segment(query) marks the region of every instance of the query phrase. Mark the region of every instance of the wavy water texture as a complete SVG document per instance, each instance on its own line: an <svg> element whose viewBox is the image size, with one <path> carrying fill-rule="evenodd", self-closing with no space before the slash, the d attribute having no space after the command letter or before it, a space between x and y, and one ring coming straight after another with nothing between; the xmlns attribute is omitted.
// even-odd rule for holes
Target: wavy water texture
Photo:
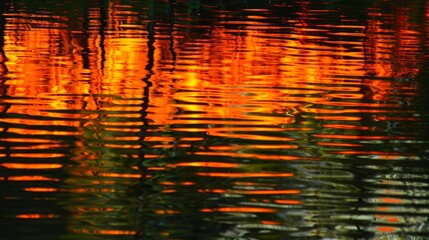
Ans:
<svg viewBox="0 0 429 240"><path fill-rule="evenodd" d="M94 0L80 1L21 1L0 2L0 213L4 239L350 239L425 239L429 233L429 157L428 67L429 5L424 1L254 1L246 0L218 1L179 0L157 1Z"/></svg>

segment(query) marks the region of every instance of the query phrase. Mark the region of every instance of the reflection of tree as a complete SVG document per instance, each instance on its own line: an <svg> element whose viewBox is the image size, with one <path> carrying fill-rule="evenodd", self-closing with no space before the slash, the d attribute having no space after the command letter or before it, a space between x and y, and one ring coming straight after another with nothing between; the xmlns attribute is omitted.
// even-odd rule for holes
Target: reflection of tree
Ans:
<svg viewBox="0 0 429 240"><path fill-rule="evenodd" d="M144 141L148 128L149 122L147 118L147 109L149 105L149 98L150 86L152 85L151 78L155 72L153 70L155 61L154 58L155 46L154 48L155 38L155 22L154 5L154 1L149 1L148 17L148 21L146 29L148 35L147 52L147 57L148 61L145 67L146 72L147 70L146 76L142 77L143 89L142 104L141 117L140 117L143 124L140 130L139 135L139 141L142 145L140 149L140 160L144 161L145 142ZM143 164L139 164L139 168L143 166Z"/></svg>
<svg viewBox="0 0 429 240"><path fill-rule="evenodd" d="M4 15L5 11L4 9L8 6L4 3L1 3L0 6L0 35L1 33L0 40L0 75L1 79L3 79L3 75L7 73L7 68L5 64L5 62L7 59L7 58L4 51L4 39L5 35L6 21ZM1 80L0 82L2 89L3 87L3 80Z"/></svg>
<svg viewBox="0 0 429 240"><path fill-rule="evenodd" d="M154 53L155 49L154 45L155 41L155 28L154 5L154 0L149 1L150 6L148 15L149 17L146 29L148 35L147 52L147 57L148 61L145 69L147 72L146 76L142 78L143 87L142 106L140 117L143 124L139 131L139 141L140 145L139 152L139 168L142 172L142 176L141 181L137 186L139 194L140 195L142 191L148 191L146 190L152 186L145 184L147 169L144 165L145 157L145 153L147 150L147 146L145 142L145 138L147 134L149 125L149 121L147 118L147 110L149 106L149 98L150 88L152 84L151 82L151 78L154 73L153 71L154 65ZM137 227L136 239L140 239L139 236L146 234L144 225L148 223L144 219L136 221L141 225ZM138 219L142 217L137 216ZM144 229L143 231L140 229Z"/></svg>
<svg viewBox="0 0 429 240"><path fill-rule="evenodd" d="M100 63L100 70L103 77L103 73L105 61L106 61L105 56L106 55L105 50L105 36L104 32L105 32L107 28L108 18L108 7L109 1L100 1L99 4L100 4L99 8L100 16L100 26L99 31L100 41L99 45L101 58Z"/></svg>
<svg viewBox="0 0 429 240"><path fill-rule="evenodd" d="M7 92L7 88L5 84L5 75L8 71L7 67L5 63L7 60L6 53L5 55L4 48L5 40L6 20L4 16L5 10L7 6L7 5L3 3L0 3L0 96L5 96ZM0 106L0 114L7 112L7 107L5 103L4 105Z"/></svg>

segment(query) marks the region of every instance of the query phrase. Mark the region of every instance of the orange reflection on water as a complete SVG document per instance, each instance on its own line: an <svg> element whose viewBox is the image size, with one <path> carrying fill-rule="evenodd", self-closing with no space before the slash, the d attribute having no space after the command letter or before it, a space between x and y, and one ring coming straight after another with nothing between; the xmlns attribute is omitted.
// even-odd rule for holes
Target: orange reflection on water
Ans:
<svg viewBox="0 0 429 240"><path fill-rule="evenodd" d="M14 158L32 158L37 159L44 158L42 159L53 158L58 158L66 156L64 155L66 154L56 153L13 153L9 155Z"/></svg>
<svg viewBox="0 0 429 240"><path fill-rule="evenodd" d="M74 193L88 193L92 192L109 193L114 193L118 191L114 189L113 189L108 186L104 186L100 184L96 184L95 187L96 188L78 188L76 187L72 189L65 189L62 191L66 191ZM105 183L106 185L108 184L106 183Z"/></svg>
<svg viewBox="0 0 429 240"><path fill-rule="evenodd" d="M358 121L362 120L362 117L348 116L316 116L313 118L323 120L340 121Z"/></svg>
<svg viewBox="0 0 429 240"><path fill-rule="evenodd" d="M56 216L53 214L39 214L33 213L35 214L20 214L15 216L16 218L25 219L38 219L49 218L53 218Z"/></svg>
<svg viewBox="0 0 429 240"><path fill-rule="evenodd" d="M259 207L222 207L220 208L213 208L215 209L206 208L199 210L202 212L226 212L249 213L273 213L278 212L278 209L265 208Z"/></svg>
<svg viewBox="0 0 429 240"><path fill-rule="evenodd" d="M46 130L34 129L14 128L9 128L8 131L10 133L15 133L23 135L38 136L45 137L43 136L50 135L65 136L69 136L78 135L78 133L70 131L56 131Z"/></svg>
<svg viewBox="0 0 429 240"><path fill-rule="evenodd" d="M282 223L275 221L262 220L261 223L261 224L268 225L279 225Z"/></svg>
<svg viewBox="0 0 429 240"><path fill-rule="evenodd" d="M246 113L283 113L288 109L310 103L314 104L323 103L327 105L356 107L366 103L350 102L332 102L330 98L358 100L364 98L360 90L364 84L371 88L373 99L382 100L393 86L387 81L372 80L363 83L357 81L347 86L336 87L327 85L343 81L330 76L364 76L374 69L373 74L380 76L391 76L393 72L390 61L381 61L389 58L385 50L393 46L392 41L383 41L382 21L374 18L368 21L369 31L362 33L366 26L321 24L316 27L307 25L312 15L302 14L290 34L268 31L277 27L260 21L262 16L250 15L238 22L243 26L240 37L221 24L213 27L209 41L191 43L181 48L177 41L165 40L166 33L159 29L154 29L156 35L164 36L154 42L154 58L153 78L162 80L154 81L150 94L152 106L148 116L156 125L221 123L215 120L207 121L207 117L218 118L249 119L269 125L293 123L294 118L286 115L277 116L251 115ZM48 109L102 110L137 110L141 107L102 106L95 96L99 94L112 95L119 98L142 98L141 87L129 88L125 86L143 86L142 77L148 74L147 33L138 22L138 12L123 11L122 7L131 7L125 4L119 5L111 4L108 9L110 17L107 22L109 33L100 44L101 36L91 31L87 40L79 38L62 29L48 30L42 27L32 26L31 31L19 31L23 36L10 32L6 33L5 49L10 59L7 64L11 71L27 81L23 85L16 79L10 81L9 95L41 97L56 94L89 94L94 96L76 97L74 103L68 103L54 98L46 100ZM417 41L415 32L409 29L407 9L402 9L398 18L398 57L418 61L414 56L404 56L407 49ZM342 42L337 40L334 46L323 44L327 39L321 36L308 34L309 30L315 31L319 28L336 30L331 35L369 37L365 43L344 41L344 44L353 44L358 51L347 51ZM201 113L194 114L193 119L179 120L173 118L178 108ZM167 61L172 64L171 47L177 52L177 72L163 71ZM364 112L370 111L347 108L342 110L322 109L310 110L317 113ZM81 53L84 42L90 50L89 69L82 68L83 57ZM317 116L318 119L359 121L360 117L340 116ZM361 59L369 57L366 70L347 58ZM52 63L44 55L28 54L31 52L46 52L59 55ZM89 27L94 29L100 24L97 11L92 10L93 18ZM80 78L81 73L90 74L90 82L71 80ZM57 125L71 125L79 128L79 122L58 121ZM228 133L217 132L208 128L209 133L215 136L232 136ZM53 87L43 89L32 87L40 82ZM24 112L30 109L14 109L12 105L10 112ZM13 17L8 23L11 28L18 23ZM46 65L48 70L41 74L40 65ZM246 138L255 136L235 134L234 137ZM343 32L345 28L355 29L355 33ZM226 25L236 25L237 21L225 21ZM180 100L190 104L176 104L172 100ZM195 90L191 92L180 92L173 89ZM64 43L63 49L57 46L57 42ZM51 24L43 19L41 26ZM264 140L264 136L257 136L255 140ZM416 72L403 66L404 71ZM337 90L344 93L325 92ZM21 45L13 44L16 42L26 43ZM110 99L110 103L121 101ZM79 64L71 65L71 60ZM174 36L180 39L187 36ZM383 110L375 109L379 114Z"/></svg>
<svg viewBox="0 0 429 240"><path fill-rule="evenodd" d="M76 209L80 211L79 212L83 213L81 212L114 212L118 210L114 208L104 207L97 208L85 207L80 207L76 208Z"/></svg>
<svg viewBox="0 0 429 240"><path fill-rule="evenodd" d="M98 173L99 176L107 177L120 178L140 178L143 176L140 174L122 173Z"/></svg>
<svg viewBox="0 0 429 240"><path fill-rule="evenodd" d="M261 32L254 29L251 20L243 22L244 26L243 33L240 37L220 26L216 26L211 33L211 41L198 43L197 51L193 51L187 59L181 59L179 55L177 60L178 64L176 73L174 77L178 79L174 84L176 89L195 90L191 92L176 92L173 98L190 104L181 104L176 106L186 111L199 112L192 115L192 119L181 120L170 120L173 113L163 115L167 118L162 120L157 116L150 114L148 118L155 119L155 123L163 124L167 123L176 124L223 124L214 118L232 118L237 120L248 119L274 126L282 124L293 123L294 118L284 114L279 116L255 115L246 113L283 113L289 109L308 103L318 103L322 102L332 105L328 99L332 97L339 97L347 99L362 99L359 82L353 87L341 89L349 93L316 97L316 94L322 94L326 91L330 90L328 86L322 87L311 84L335 83L329 76L334 75L365 75L364 70L358 68L356 63L351 69L350 64L345 69L338 66L347 65L346 60L329 56L329 54L339 54L338 49L293 39L303 37L307 39L318 38L317 36L306 36L303 30L300 35L291 35L267 32ZM172 92L166 79L165 86L155 85L154 88L163 88L162 92ZM159 94L152 98L155 103L155 111L163 107L155 101L160 101ZM362 52L344 52L345 55L358 55L352 57L363 58ZM231 136L227 133L212 132L208 129L213 136ZM267 26L266 29L274 29L275 26ZM243 138L254 137L249 135L242 135ZM208 121L201 121L201 119L213 118ZM235 120L233 124L241 124ZM181 62L187 68L180 66ZM240 137L237 133L233 137ZM226 24L232 24L229 20ZM193 43L189 43L190 49ZM207 104L196 104L203 102Z"/></svg>
<svg viewBox="0 0 429 240"><path fill-rule="evenodd" d="M178 214L181 212L179 211L167 209L163 209L161 210L155 210L155 213L159 215L167 215Z"/></svg>
<svg viewBox="0 0 429 240"><path fill-rule="evenodd" d="M197 184L194 182L177 182L179 183L171 182L160 182L159 184L167 186L189 186Z"/></svg>
<svg viewBox="0 0 429 240"><path fill-rule="evenodd" d="M268 183L251 182L247 182L237 181L238 182L233 182L234 185L241 186L272 186L270 187L276 186L276 184Z"/></svg>
<svg viewBox="0 0 429 240"><path fill-rule="evenodd" d="M61 180L57 178L51 178L43 176L31 175L27 176L11 176L7 178L10 181L53 181L57 182Z"/></svg>
<svg viewBox="0 0 429 240"><path fill-rule="evenodd" d="M299 190L233 190L229 191L229 192L237 194L252 195L263 195L267 194L272 195L297 194L301 193L301 191Z"/></svg>
<svg viewBox="0 0 429 240"><path fill-rule="evenodd" d="M291 200L281 199L277 199L273 201L276 203L290 205L297 205L302 204L302 201L296 200Z"/></svg>
<svg viewBox="0 0 429 240"><path fill-rule="evenodd" d="M64 144L56 143L52 142L48 144L40 144L28 146L12 146L11 149L18 150L22 150L31 149L35 150L36 149L53 149L62 147L66 147L66 145Z"/></svg>
<svg viewBox="0 0 429 240"><path fill-rule="evenodd" d="M180 162L182 163L172 164L167 164L167 166L172 167L202 167L221 168L236 168L240 167L241 164L235 163L217 162Z"/></svg>
<svg viewBox="0 0 429 240"><path fill-rule="evenodd" d="M68 229L69 232L78 233L88 234L105 235L133 235L137 234L137 232L132 230L115 230L101 229L97 230L79 229Z"/></svg>
<svg viewBox="0 0 429 240"><path fill-rule="evenodd" d="M245 150L250 148L255 149L296 149L299 147L295 145L278 144L272 145L255 144L251 144L253 145L237 145L217 146L209 146L208 149L218 151L234 151Z"/></svg>
<svg viewBox="0 0 429 240"><path fill-rule="evenodd" d="M38 138L28 137L26 138L2 138L2 141L14 143L29 143L27 142L36 143L43 143L54 144L58 143L57 141L49 139Z"/></svg>
<svg viewBox="0 0 429 240"><path fill-rule="evenodd" d="M418 121L419 119L415 117L403 117L387 116L376 116L375 119L381 121L408 121L412 122L414 121Z"/></svg>
<svg viewBox="0 0 429 240"><path fill-rule="evenodd" d="M378 232L394 232L399 230L399 228L387 226L381 226L376 228Z"/></svg>
<svg viewBox="0 0 429 240"><path fill-rule="evenodd" d="M353 125L341 124L323 124L323 127L327 128L342 129L359 130L370 130L370 128L366 126Z"/></svg>
<svg viewBox="0 0 429 240"><path fill-rule="evenodd" d="M66 125L70 124L70 121L66 121L62 120L63 121L53 120L39 120L31 119L13 118L8 118L6 119L1 119L2 122L13 124L26 124L31 126L44 125ZM42 113L37 113L37 112L33 115L39 115Z"/></svg>
<svg viewBox="0 0 429 240"><path fill-rule="evenodd" d="M203 193L218 193L222 194L227 192L227 190L223 189L199 189L198 192Z"/></svg>
<svg viewBox="0 0 429 240"><path fill-rule="evenodd" d="M64 166L61 164L53 164L45 163L47 164L41 163L1 163L0 166L1 166L12 169L56 169L61 168Z"/></svg>
<svg viewBox="0 0 429 240"><path fill-rule="evenodd" d="M388 198L384 197L386 198L381 198L381 202L384 203L402 203L403 201L403 200L396 198Z"/></svg>
<svg viewBox="0 0 429 240"><path fill-rule="evenodd" d="M174 193L178 191L174 189L164 189L166 190L161 190L161 193Z"/></svg>
<svg viewBox="0 0 429 240"><path fill-rule="evenodd" d="M141 147L140 145L136 144L106 144L108 143L104 144L105 147L112 148L112 149L115 148L132 149L137 149Z"/></svg>
<svg viewBox="0 0 429 240"><path fill-rule="evenodd" d="M59 190L57 188L53 188L37 187L31 187L27 188L24 188L25 191L32 192L55 192Z"/></svg>
<svg viewBox="0 0 429 240"><path fill-rule="evenodd" d="M381 222L394 223L399 223L400 221L400 219L398 217L389 215L376 215L374 216L378 219L380 219L383 221Z"/></svg>

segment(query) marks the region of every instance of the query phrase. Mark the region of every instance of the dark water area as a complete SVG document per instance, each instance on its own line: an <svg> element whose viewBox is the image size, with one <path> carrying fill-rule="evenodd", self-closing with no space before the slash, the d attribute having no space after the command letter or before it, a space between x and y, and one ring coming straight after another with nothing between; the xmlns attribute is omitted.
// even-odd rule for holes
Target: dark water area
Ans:
<svg viewBox="0 0 429 240"><path fill-rule="evenodd" d="M0 239L167 239L248 240L322 239L429 239L429 5L426 1L376 0L344 1L226 0L75 0L53 1L6 0L0 3Z"/></svg>

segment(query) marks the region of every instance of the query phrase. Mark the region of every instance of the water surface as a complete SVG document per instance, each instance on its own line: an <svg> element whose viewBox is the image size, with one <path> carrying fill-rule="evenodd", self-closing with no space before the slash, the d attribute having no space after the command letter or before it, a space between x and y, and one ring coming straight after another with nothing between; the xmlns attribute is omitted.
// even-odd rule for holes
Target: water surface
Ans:
<svg viewBox="0 0 429 240"><path fill-rule="evenodd" d="M339 0L323 1L243 0L221 1L188 0L148 1L119 0L35 1L3 1L0 5L0 199L2 239L253 239L426 239L429 234L429 130L428 91L429 5L424 1L343 1Z"/></svg>

